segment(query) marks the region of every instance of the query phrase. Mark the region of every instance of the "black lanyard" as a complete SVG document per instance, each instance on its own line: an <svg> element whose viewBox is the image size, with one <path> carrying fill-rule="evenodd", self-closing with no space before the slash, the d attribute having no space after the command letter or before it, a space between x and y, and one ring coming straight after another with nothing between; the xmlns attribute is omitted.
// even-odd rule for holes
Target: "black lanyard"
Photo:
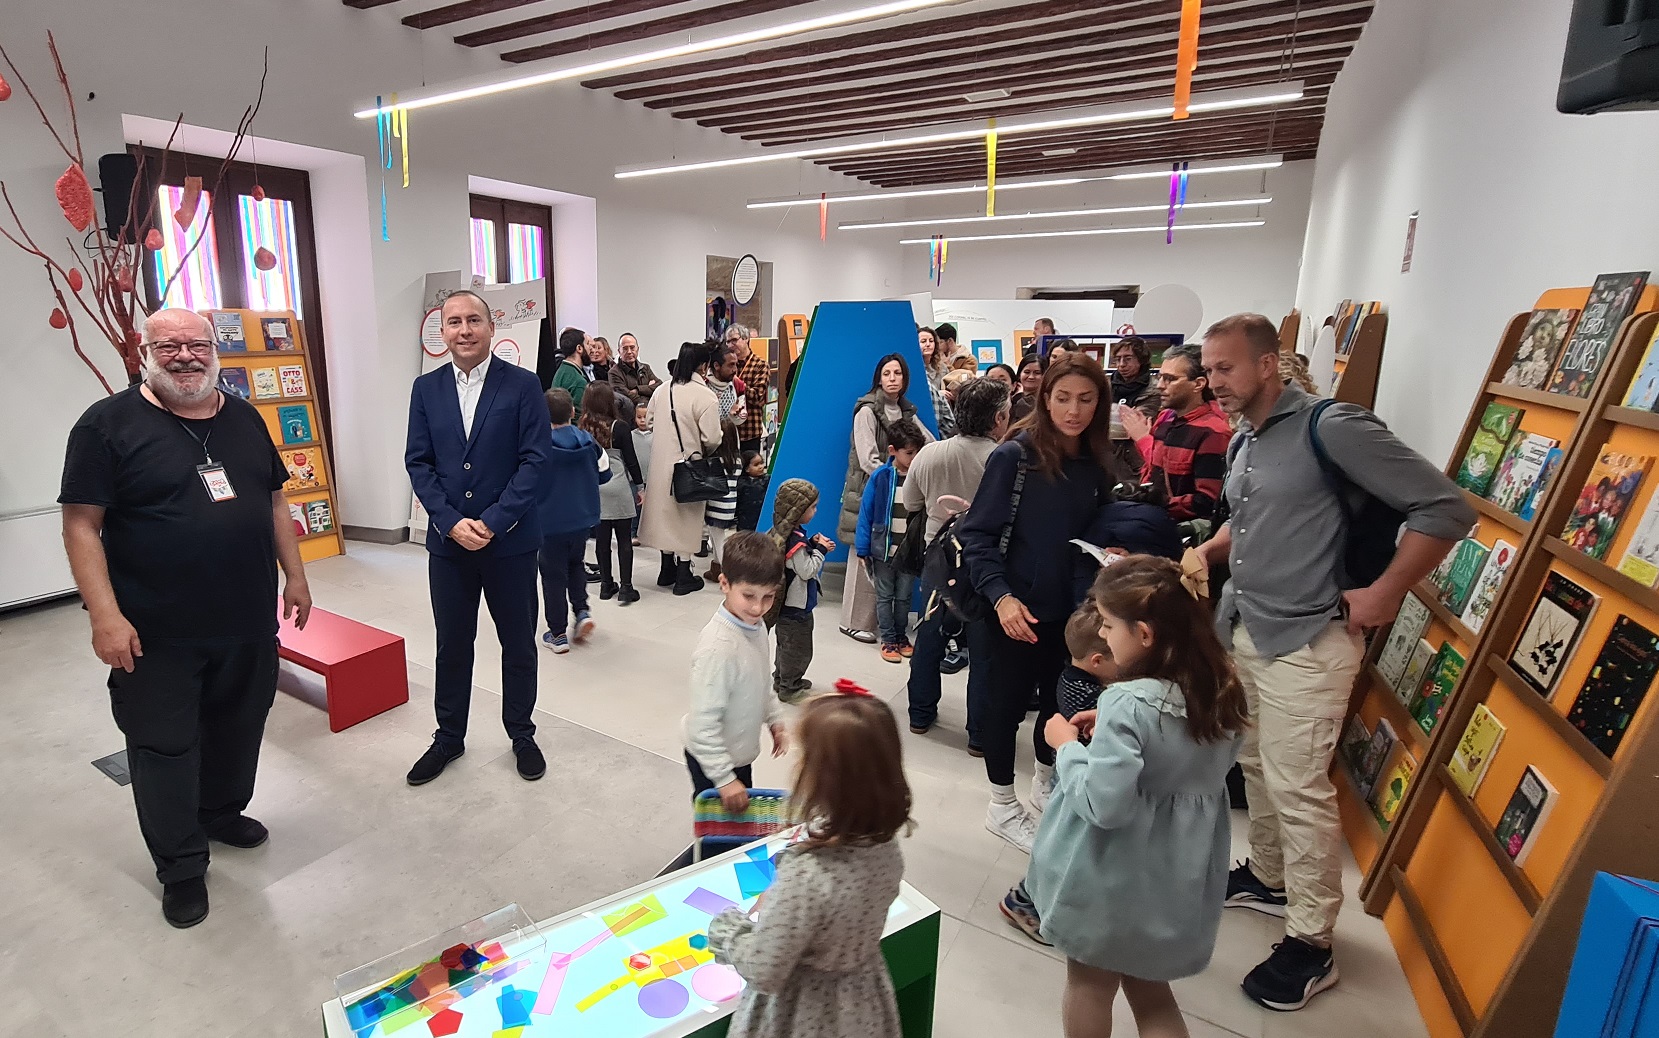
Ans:
<svg viewBox="0 0 1659 1038"><path fill-rule="evenodd" d="M222 393L217 397L217 404L214 414L205 420L209 423L206 435L199 437L183 418L166 405L158 393L155 398L168 413L173 416L180 426L203 450L207 464L212 465L213 460L207 446L213 431L213 422L222 408L224 399Z"/></svg>

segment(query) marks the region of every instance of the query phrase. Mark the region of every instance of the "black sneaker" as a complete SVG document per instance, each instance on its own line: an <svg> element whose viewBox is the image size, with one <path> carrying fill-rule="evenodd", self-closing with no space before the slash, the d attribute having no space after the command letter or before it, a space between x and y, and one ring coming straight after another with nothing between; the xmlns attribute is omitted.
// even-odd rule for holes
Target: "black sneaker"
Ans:
<svg viewBox="0 0 1659 1038"><path fill-rule="evenodd" d="M599 592L599 599L608 601L618 596L619 590L619 585L612 581L606 581L602 580Z"/></svg>
<svg viewBox="0 0 1659 1038"><path fill-rule="evenodd" d="M242 849L256 848L266 842L269 836L268 829L261 823L245 815L239 815L234 818L207 828L206 835L211 839L230 846Z"/></svg>
<svg viewBox="0 0 1659 1038"><path fill-rule="evenodd" d="M587 583L595 583L601 581L601 575L596 565L584 563L585 574Z"/></svg>
<svg viewBox="0 0 1659 1038"><path fill-rule="evenodd" d="M1287 900L1285 889L1268 887L1254 874L1247 859L1232 869L1229 874L1225 906L1245 908L1281 918L1285 915Z"/></svg>
<svg viewBox="0 0 1659 1038"><path fill-rule="evenodd" d="M968 666L968 657L959 650L951 650L942 658L939 666L940 674L951 675L958 673Z"/></svg>
<svg viewBox="0 0 1659 1038"><path fill-rule="evenodd" d="M546 769L545 758L533 740L526 738L514 743L514 749L518 773L527 781L537 780L544 776Z"/></svg>
<svg viewBox="0 0 1659 1038"><path fill-rule="evenodd" d="M164 884L162 906L165 919L171 926L181 929L192 927L205 919L209 911L209 901L204 877L193 878Z"/></svg>
<svg viewBox="0 0 1659 1038"><path fill-rule="evenodd" d="M1288 936L1275 946L1271 956L1252 970L1240 985L1248 997L1265 1008L1285 1012L1300 1010L1317 994L1332 987L1338 982L1339 976L1331 950L1317 946L1297 938Z"/></svg>
<svg viewBox="0 0 1659 1038"><path fill-rule="evenodd" d="M640 600L640 596L637 590L631 584L622 584L619 588L617 599L619 606L626 606Z"/></svg>
<svg viewBox="0 0 1659 1038"><path fill-rule="evenodd" d="M407 776L407 783L413 787L430 782L441 774L449 763L463 755L465 749L459 748L453 750L435 741L411 769Z"/></svg>

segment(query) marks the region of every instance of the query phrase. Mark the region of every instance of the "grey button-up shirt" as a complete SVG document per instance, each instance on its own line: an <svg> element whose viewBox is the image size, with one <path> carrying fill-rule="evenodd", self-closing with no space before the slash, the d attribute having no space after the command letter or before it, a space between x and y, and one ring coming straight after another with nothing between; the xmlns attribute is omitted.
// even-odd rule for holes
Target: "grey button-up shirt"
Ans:
<svg viewBox="0 0 1659 1038"><path fill-rule="evenodd" d="M1221 596L1216 626L1225 646L1231 644L1234 623L1242 622L1261 656L1281 657L1307 646L1340 611L1339 563L1343 553L1345 526L1341 506L1320 468L1309 438L1309 423L1317 398L1290 384L1261 428L1241 420L1225 491L1231 510L1231 578ZM1319 432L1327 454L1353 484L1406 514L1406 528L1435 538L1456 539L1465 536L1478 517L1457 486L1435 466L1396 438L1376 416L1355 404L1331 405L1321 416Z"/></svg>

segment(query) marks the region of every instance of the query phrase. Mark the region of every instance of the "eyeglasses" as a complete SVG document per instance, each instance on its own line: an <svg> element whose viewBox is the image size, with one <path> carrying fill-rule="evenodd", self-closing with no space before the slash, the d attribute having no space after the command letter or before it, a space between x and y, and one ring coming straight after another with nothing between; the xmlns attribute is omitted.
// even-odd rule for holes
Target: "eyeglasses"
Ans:
<svg viewBox="0 0 1659 1038"><path fill-rule="evenodd" d="M208 340L193 340L188 342L180 343L168 341L154 342L144 344L157 356L163 358L173 358L186 351L203 358L213 355L216 350L216 343Z"/></svg>
<svg viewBox="0 0 1659 1038"><path fill-rule="evenodd" d="M1158 372L1155 377L1162 383L1170 383L1185 380L1188 376Z"/></svg>

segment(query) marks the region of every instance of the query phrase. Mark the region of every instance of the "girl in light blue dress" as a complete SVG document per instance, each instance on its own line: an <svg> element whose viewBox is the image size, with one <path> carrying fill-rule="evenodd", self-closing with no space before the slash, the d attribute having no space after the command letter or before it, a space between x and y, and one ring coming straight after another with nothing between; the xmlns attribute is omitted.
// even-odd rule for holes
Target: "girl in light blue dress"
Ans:
<svg viewBox="0 0 1659 1038"><path fill-rule="evenodd" d="M1168 982L1203 971L1211 958L1225 896L1230 838L1225 776L1236 756L1247 714L1243 692L1203 607L1183 588L1175 562L1134 555L1103 569L1090 594L1121 677L1102 693L1097 710L1050 719L1044 735L1057 752L1054 790L1033 847L1027 886L1042 920L1041 933L1069 960L1062 1013L1066 1038L1104 1038L1112 1032L1112 1005L1121 986L1143 1038L1186 1038L1188 1032ZM1079 732L1092 736L1087 747L1078 741Z"/></svg>

